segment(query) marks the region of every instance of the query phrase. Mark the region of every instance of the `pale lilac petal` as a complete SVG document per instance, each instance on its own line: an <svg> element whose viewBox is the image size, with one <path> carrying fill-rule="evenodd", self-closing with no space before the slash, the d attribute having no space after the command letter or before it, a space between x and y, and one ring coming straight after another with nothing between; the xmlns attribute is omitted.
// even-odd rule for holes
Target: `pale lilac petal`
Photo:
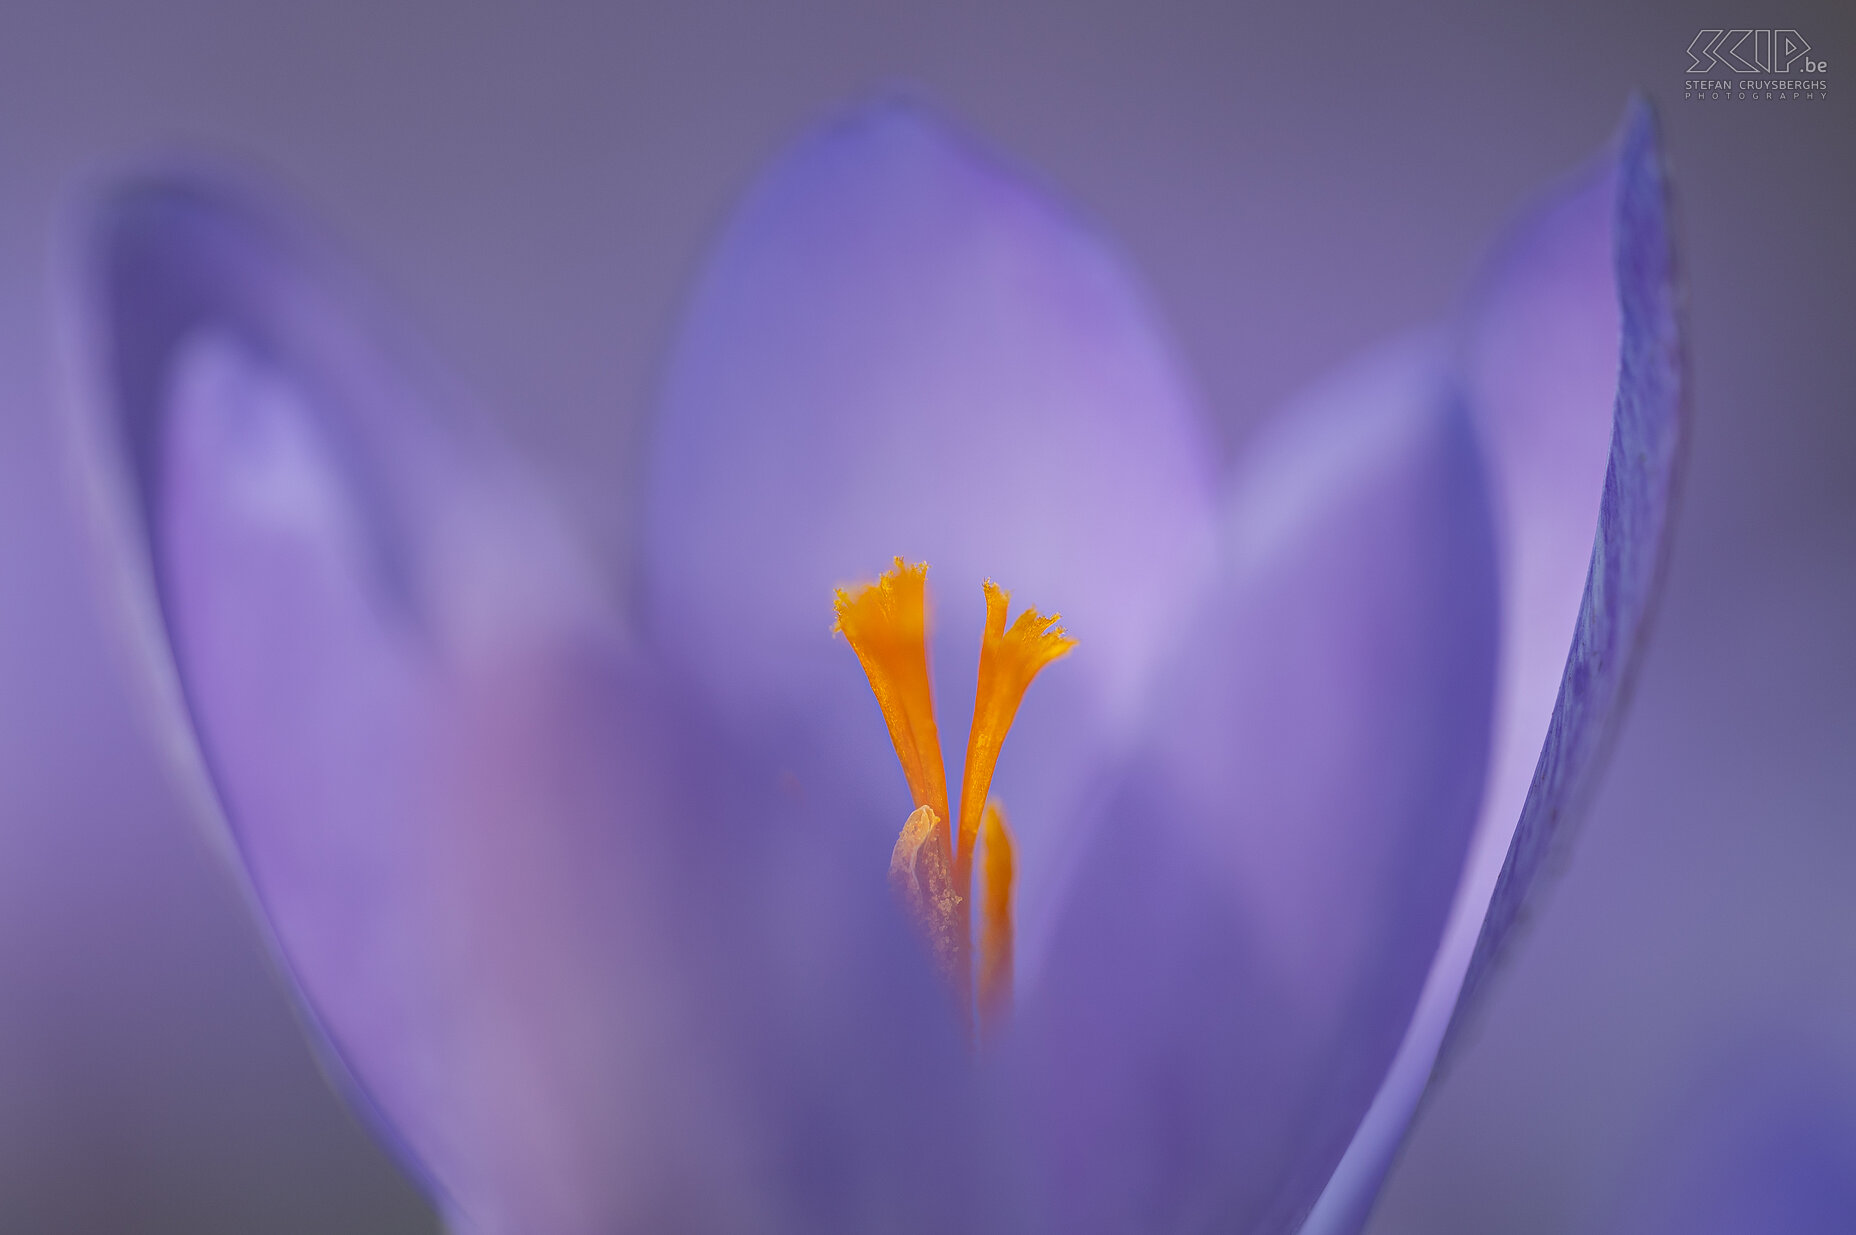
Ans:
<svg viewBox="0 0 1856 1235"><path fill-rule="evenodd" d="M1411 1030L1378 1101L1308 1229L1321 1233L1358 1230L1454 1020L1459 1019L1496 956L1565 820L1578 811L1617 714L1660 574L1685 416L1677 281L1664 175L1652 112L1634 102L1611 151L1517 230L1468 315L1464 340L1465 381L1488 463L1502 565L1503 647L1489 787L1449 926Z"/></svg>
<svg viewBox="0 0 1856 1235"><path fill-rule="evenodd" d="M436 421L374 322L297 244L217 194L184 186L150 186L118 198L102 232L98 287L109 404L121 424L131 515L199 757L277 951L357 1092L460 1227L491 1232L662 1229L864 1230L919 1219L970 1230L980 1188L953 1150L932 1190L915 1165L965 1121L961 1038L875 876L849 870L827 827L776 818L764 801L734 794L726 753L694 730L663 683L628 654L565 539L520 477L484 442Z"/></svg>
<svg viewBox="0 0 1856 1235"><path fill-rule="evenodd" d="M1236 492L1220 574L1206 606L1162 681L1150 736L1067 895L1048 957L1028 981L1016 1062L1031 1078L1035 1116L1051 1148L1049 1195L1063 1232L1289 1231L1309 1209L1367 1106L1404 1031L1444 922L1482 790L1496 651L1495 567L1482 474L1470 428L1450 390L1441 342L1424 338L1375 355L1292 411L1253 456Z"/></svg>
<svg viewBox="0 0 1856 1235"><path fill-rule="evenodd" d="M1020 836L1028 903L1038 904L1049 837L1079 814L1078 786L1125 715L1208 540L1211 475L1197 417L1160 329L1128 270L1103 240L934 119L904 104L872 105L808 138L766 175L727 230L697 290L664 387L653 461L646 551L653 628L739 730L780 748L802 793L843 785L867 805L873 861L884 861L907 796L878 714L850 650L827 635L833 586L877 575L897 554L928 562L937 620L936 685L951 782L957 784L973 696L984 577L1013 590L1019 603L1060 611L1085 648L1032 689L994 782Z"/></svg>

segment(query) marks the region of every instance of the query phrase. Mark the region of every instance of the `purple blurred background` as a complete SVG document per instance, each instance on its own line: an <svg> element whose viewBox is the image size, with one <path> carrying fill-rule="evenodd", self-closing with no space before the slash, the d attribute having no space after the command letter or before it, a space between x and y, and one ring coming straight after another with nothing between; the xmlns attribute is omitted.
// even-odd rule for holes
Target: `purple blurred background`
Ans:
<svg viewBox="0 0 1856 1235"><path fill-rule="evenodd" d="M1735 3L1710 9L1711 23L1795 27L1829 63L1830 98L1795 102L1684 101L1691 6L1588 3L1503 10L1472 0L1393 10L1346 5L808 4L506 5L8 0L0 16L0 1229L11 1231L432 1231L436 1221L322 1083L237 899L196 840L94 586L61 415L53 248L83 187L164 152L207 150L258 165L298 193L384 282L419 332L482 398L623 579L643 416L689 280L713 231L754 172L803 127L859 93L899 82L952 112L1116 235L1144 274L1232 451L1271 407L1366 344L1447 311L1511 211L1603 142L1634 85L1662 105L1690 269L1696 429L1672 572L1634 707L1576 851L1419 1122L1371 1226L1378 1234L1606 1230L1666 1160L1673 1130L1770 1061L1812 1060L1801 1089L1840 1110L1856 1091L1856 367L1848 296L1856 283L1856 6Z"/></svg>

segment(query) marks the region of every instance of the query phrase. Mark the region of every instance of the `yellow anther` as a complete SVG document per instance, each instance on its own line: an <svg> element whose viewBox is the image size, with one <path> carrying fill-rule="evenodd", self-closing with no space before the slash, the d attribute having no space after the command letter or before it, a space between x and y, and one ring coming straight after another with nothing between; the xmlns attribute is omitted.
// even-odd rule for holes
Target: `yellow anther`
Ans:
<svg viewBox="0 0 1856 1235"><path fill-rule="evenodd" d="M892 852L889 876L891 885L926 938L935 967L945 981L955 982L959 968L960 932L956 925L965 919L963 900L954 890L951 869L939 842L946 832L931 807L921 806L909 816Z"/></svg>

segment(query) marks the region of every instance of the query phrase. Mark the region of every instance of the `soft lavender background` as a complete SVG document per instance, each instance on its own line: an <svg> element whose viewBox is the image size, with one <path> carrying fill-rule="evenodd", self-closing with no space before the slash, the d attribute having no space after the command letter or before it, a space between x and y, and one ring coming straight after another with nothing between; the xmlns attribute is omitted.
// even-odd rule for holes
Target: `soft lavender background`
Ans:
<svg viewBox="0 0 1856 1235"><path fill-rule="evenodd" d="M434 1219L321 1083L239 904L211 865L138 715L129 671L92 587L58 417L48 248L78 187L155 151L207 148L259 162L301 193L385 282L421 331L504 422L623 577L642 412L703 244L751 174L802 126L860 90L911 82L1041 174L1118 236L1143 271L1233 449L1268 408L1366 343L1446 310L1510 211L1608 134L1633 84L1661 101L1686 226L1697 397L1692 465L1667 595L1636 703L1575 856L1420 1122L1373 1223L1379 1234L1588 1230L1614 1210L1664 1129L1706 1103L1714 1071L1750 1054L1807 1053L1830 1088L1856 1086L1856 350L1850 338L1856 207L1856 10L1837 4L1715 6L1711 23L1797 27L1831 65L1832 102L1699 105L1679 98L1693 6L1562 5L1497 13L1476 0L1365 12L1349 6L918 4L879 11L867 3L567 6L8 0L0 15L0 1228L10 1230L431 1231Z"/></svg>

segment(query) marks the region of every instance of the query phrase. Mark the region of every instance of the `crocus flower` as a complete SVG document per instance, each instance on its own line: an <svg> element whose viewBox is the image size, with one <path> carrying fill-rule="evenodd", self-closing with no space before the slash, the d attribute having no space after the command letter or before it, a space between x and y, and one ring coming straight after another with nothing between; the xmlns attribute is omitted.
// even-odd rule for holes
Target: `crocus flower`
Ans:
<svg viewBox="0 0 1856 1235"><path fill-rule="evenodd" d="M1094 232L920 109L884 102L802 141L752 191L706 266L665 373L643 492L642 574L627 610L530 481L321 247L239 194L187 175L135 183L108 200L93 231L86 300L96 471L137 631L174 722L169 732L337 1080L460 1231L1266 1232L1357 1228L1463 1001L1487 970L1603 745L1654 588L1681 425L1682 376L1663 172L1648 107L1633 104L1614 143L1516 229L1454 321L1358 359L1278 417L1221 477L1187 381L1126 266ZM912 858L972 863L975 851L923 770L979 694L973 749L998 762L964 809L1009 811L969 881L911 901ZM1036 612L1018 629L988 579L1064 619L1077 649L1002 705L984 676L1051 633ZM949 953L922 938L939 922L963 937ZM984 1034L962 1013L984 978Z"/></svg>

